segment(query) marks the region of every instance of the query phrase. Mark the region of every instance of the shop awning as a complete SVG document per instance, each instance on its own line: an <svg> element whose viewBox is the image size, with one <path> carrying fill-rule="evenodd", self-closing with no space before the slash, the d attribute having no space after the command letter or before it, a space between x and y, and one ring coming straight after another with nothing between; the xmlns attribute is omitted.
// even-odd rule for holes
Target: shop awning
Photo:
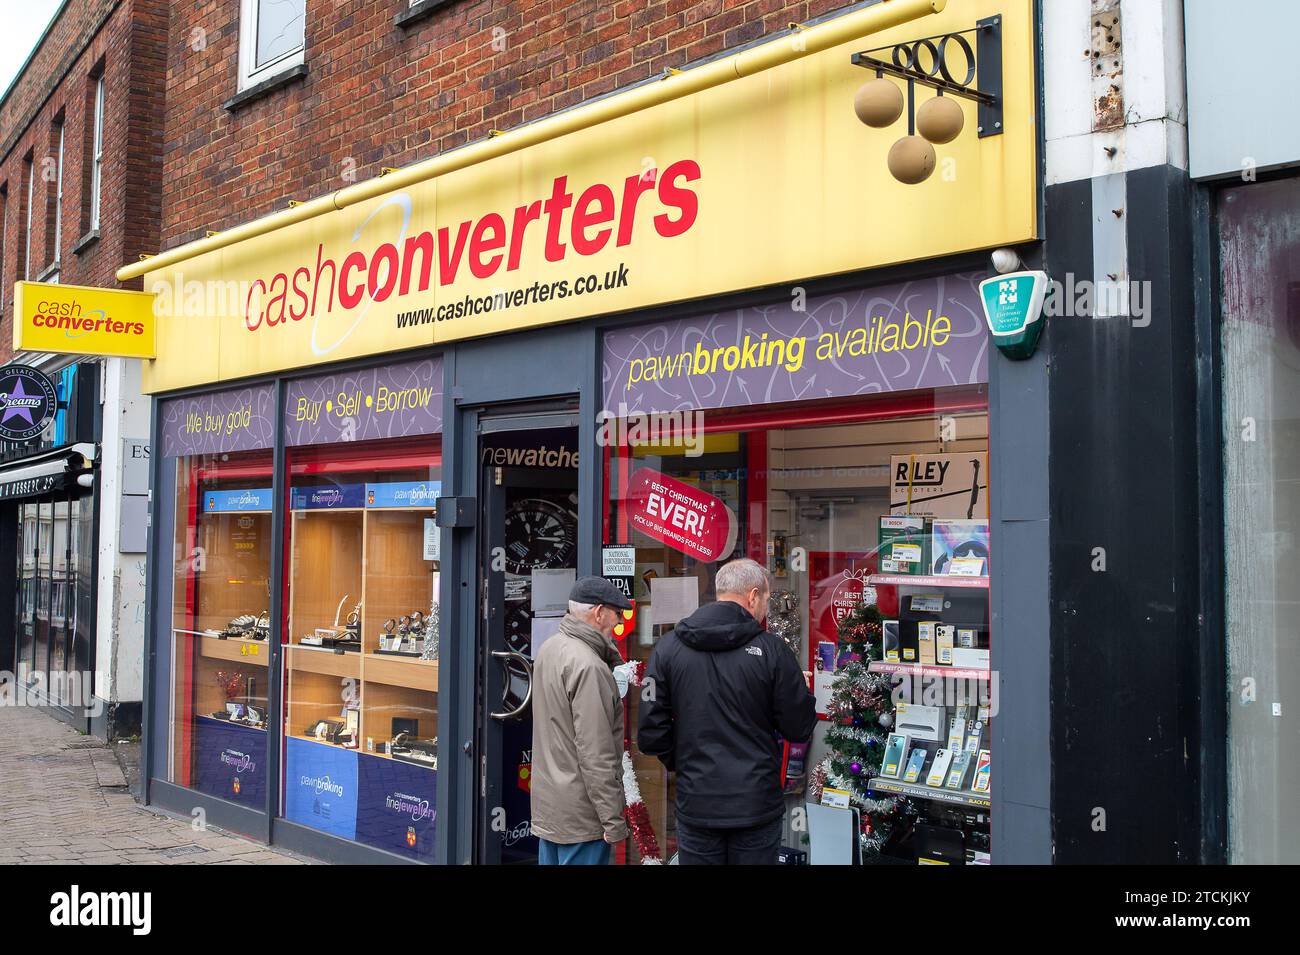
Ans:
<svg viewBox="0 0 1300 955"><path fill-rule="evenodd" d="M41 496L74 484L78 476L93 469L96 452L95 445L90 443L78 443L43 452L12 463L0 469L0 500Z"/></svg>

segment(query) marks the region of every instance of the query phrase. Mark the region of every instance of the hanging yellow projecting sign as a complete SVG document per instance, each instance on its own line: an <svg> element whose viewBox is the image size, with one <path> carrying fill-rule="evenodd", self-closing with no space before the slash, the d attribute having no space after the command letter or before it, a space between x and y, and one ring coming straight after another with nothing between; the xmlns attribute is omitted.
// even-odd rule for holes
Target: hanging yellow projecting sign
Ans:
<svg viewBox="0 0 1300 955"><path fill-rule="evenodd" d="M138 358L155 358L155 296L151 293L32 282L17 282L15 286L15 313L13 342L15 351L26 351Z"/></svg>

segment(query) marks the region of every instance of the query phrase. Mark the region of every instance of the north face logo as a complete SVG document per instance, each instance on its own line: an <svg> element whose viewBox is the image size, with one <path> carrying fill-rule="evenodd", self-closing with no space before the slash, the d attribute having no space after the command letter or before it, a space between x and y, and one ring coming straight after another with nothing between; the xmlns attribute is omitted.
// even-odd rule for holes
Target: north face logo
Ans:
<svg viewBox="0 0 1300 955"><path fill-rule="evenodd" d="M752 655L759 656L763 656L763 652L761 648L756 646L746 646L746 652Z"/></svg>

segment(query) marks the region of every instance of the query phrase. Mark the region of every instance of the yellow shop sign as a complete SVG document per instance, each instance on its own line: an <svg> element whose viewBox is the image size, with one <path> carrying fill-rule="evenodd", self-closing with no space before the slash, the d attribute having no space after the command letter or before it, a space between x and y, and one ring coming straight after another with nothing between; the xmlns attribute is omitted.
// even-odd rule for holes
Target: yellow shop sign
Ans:
<svg viewBox="0 0 1300 955"><path fill-rule="evenodd" d="M792 288L809 279L1021 243L1036 239L1038 180L1033 0L966 0L950 3L891 0L846 16L869 20L932 7L943 10L854 39L810 48L793 60L776 54L834 27L836 21L664 79L494 137L461 151L357 184L118 270L119 278L145 277L145 288L159 296L158 360L146 366L145 388L157 392L411 349L763 287ZM871 129L855 116L855 91L873 75L851 61L856 51L974 27L978 18L1000 18L1002 115L1006 121L997 136L976 136L977 104L961 100L968 133L943 146L934 175L908 186L891 176L885 159L901 129ZM675 83L690 91L675 99L662 99ZM697 72L726 77L709 85Z"/></svg>
<svg viewBox="0 0 1300 955"><path fill-rule="evenodd" d="M138 358L155 358L155 296L151 293L21 281L15 284L14 350Z"/></svg>

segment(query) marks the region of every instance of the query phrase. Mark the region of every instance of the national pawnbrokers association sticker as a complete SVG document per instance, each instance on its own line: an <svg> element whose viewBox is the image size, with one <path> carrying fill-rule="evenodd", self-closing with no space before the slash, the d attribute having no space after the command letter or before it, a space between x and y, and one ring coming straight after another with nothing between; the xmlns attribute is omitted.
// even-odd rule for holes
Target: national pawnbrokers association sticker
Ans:
<svg viewBox="0 0 1300 955"><path fill-rule="evenodd" d="M57 411L57 395L51 379L38 369L22 365L8 365L0 368L0 439L13 442L25 441L42 434Z"/></svg>

